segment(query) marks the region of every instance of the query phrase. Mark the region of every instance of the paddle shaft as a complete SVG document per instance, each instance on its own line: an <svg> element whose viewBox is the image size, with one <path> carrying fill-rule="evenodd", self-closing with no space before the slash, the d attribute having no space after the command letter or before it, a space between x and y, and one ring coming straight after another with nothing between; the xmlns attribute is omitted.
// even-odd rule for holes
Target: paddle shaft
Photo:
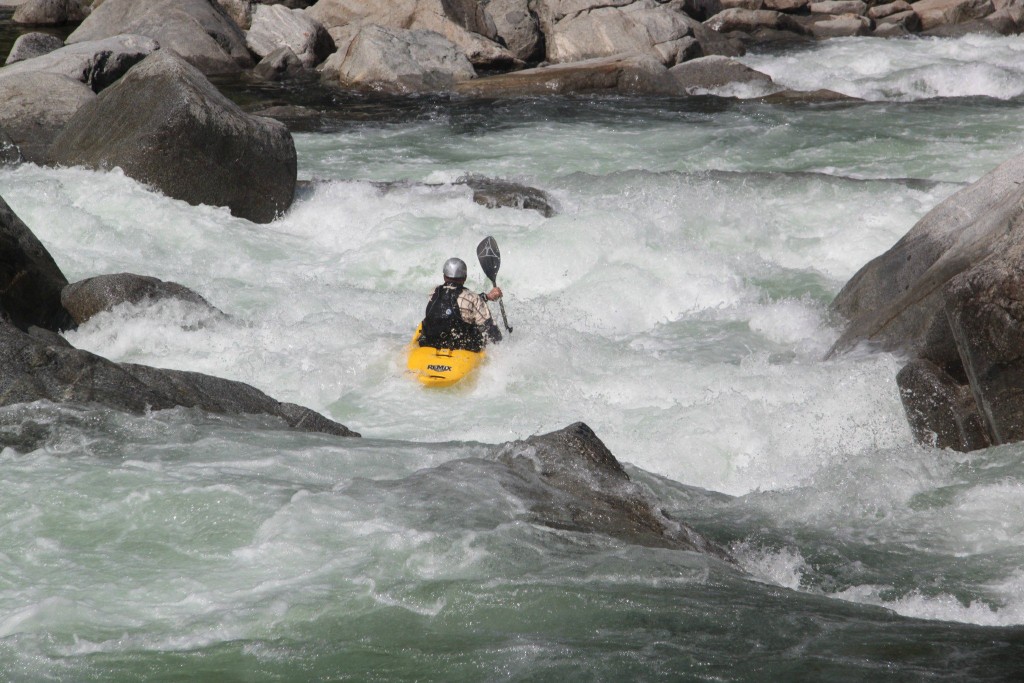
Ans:
<svg viewBox="0 0 1024 683"><path fill-rule="evenodd" d="M508 333L511 334L513 330L512 329L508 322L503 303L503 299L499 299L498 302L504 325ZM491 281L493 286L497 288L496 279L492 278Z"/></svg>

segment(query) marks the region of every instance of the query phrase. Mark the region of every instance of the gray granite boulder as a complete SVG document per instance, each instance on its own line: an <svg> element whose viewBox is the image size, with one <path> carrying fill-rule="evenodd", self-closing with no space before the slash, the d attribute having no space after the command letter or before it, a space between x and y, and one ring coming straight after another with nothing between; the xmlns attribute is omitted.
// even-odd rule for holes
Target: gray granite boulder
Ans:
<svg viewBox="0 0 1024 683"><path fill-rule="evenodd" d="M653 56L668 67L681 61L680 56L693 41L695 21L686 14L678 3L663 3L652 0L547 0L541 4L540 19L545 38L547 61L554 63L568 63L626 53Z"/></svg>
<svg viewBox="0 0 1024 683"><path fill-rule="evenodd" d="M83 0L29 0L17 7L12 17L12 22L16 24L31 25L44 25L55 26L81 22L87 17L90 11L90 3Z"/></svg>
<svg viewBox="0 0 1024 683"><path fill-rule="evenodd" d="M228 207L233 214L260 223L269 222L289 208L294 197L297 161L293 139L285 126L276 120L248 115L218 91L198 70L168 51L160 50L133 68L123 78L77 112L51 147L51 161L60 165L107 169L120 167L125 174L168 195L191 203Z"/></svg>
<svg viewBox="0 0 1024 683"><path fill-rule="evenodd" d="M311 68L323 62L335 49L334 42L325 27L307 14L300 11L289 9L281 5L257 5L254 11L250 28L246 35L246 42L251 51L260 58L265 57L281 47L288 47L300 60L304 67Z"/></svg>
<svg viewBox="0 0 1024 683"><path fill-rule="evenodd" d="M0 197L0 311L9 323L23 330L33 326L55 331L73 327L73 321L60 302L60 293L67 284L67 280L44 246L4 200Z"/></svg>
<svg viewBox="0 0 1024 683"><path fill-rule="evenodd" d="M994 12L995 8L991 0L920 0L912 4L913 11L920 17L922 30L927 31L945 25L964 23L976 19L986 16Z"/></svg>
<svg viewBox="0 0 1024 683"><path fill-rule="evenodd" d="M201 309L213 316L220 318L226 317L224 313L212 305L202 296L181 284L161 280L157 278L129 273L119 273L92 277L67 285L61 290L60 302L77 324L81 325L100 312L109 311L121 304L138 304L153 303L170 299L181 301Z"/></svg>
<svg viewBox="0 0 1024 683"><path fill-rule="evenodd" d="M58 74L35 72L5 74L5 70L13 67L0 68L0 92L4 93L0 101L0 126L19 149L24 161L42 164L48 163L50 146L81 106L95 99L96 95L89 87L79 81Z"/></svg>
<svg viewBox="0 0 1024 683"><path fill-rule="evenodd" d="M5 61L6 66L21 61L41 56L63 47L64 43L62 39L57 36L48 33L34 32L21 35L15 41Z"/></svg>
<svg viewBox="0 0 1024 683"><path fill-rule="evenodd" d="M363 0L321 0L306 11L309 15L328 28L340 48L341 41L334 29L349 27L375 25L394 31L431 31L439 34L455 45L475 67L486 69L513 67L519 62L510 51L498 43L495 25L477 0L390 0L386 2L367 2Z"/></svg>
<svg viewBox="0 0 1024 683"><path fill-rule="evenodd" d="M376 25L356 25L333 33L339 49L319 68L326 82L352 88L401 93L444 91L451 90L457 82L474 78L476 73L472 65L456 45L441 35L433 31L392 29Z"/></svg>
<svg viewBox="0 0 1024 683"><path fill-rule="evenodd" d="M535 63L544 59L545 43L537 15L533 9L531 0L491 0L485 7L494 24L497 37L503 41L514 57L525 63Z"/></svg>
<svg viewBox="0 0 1024 683"><path fill-rule="evenodd" d="M121 34L134 34L146 36L157 41L162 49L174 52L205 74L235 73L252 67L254 63L241 30L227 15L221 7L210 0L106 0L65 40L69 44L99 40Z"/></svg>
<svg viewBox="0 0 1024 683"><path fill-rule="evenodd" d="M648 491L631 480L627 472L587 424L575 423L561 430L502 445L495 456L498 461L506 465L524 481L523 498L530 502L530 513L536 522L552 528L602 534L638 545L698 552L731 561L728 552L687 525L674 519L654 504Z"/></svg>
<svg viewBox="0 0 1024 683"><path fill-rule="evenodd" d="M704 26L721 33L727 33L737 31L750 34L763 30L785 31L800 34L806 32L803 28L793 17L781 12L769 10L749 10L736 8L725 10L713 16L704 22Z"/></svg>
<svg viewBox="0 0 1024 683"><path fill-rule="evenodd" d="M88 85L96 93L107 87L121 77L133 66L157 50L159 46L152 38L136 35L119 35L107 39L70 44L40 56L20 61L0 70L0 80L7 75L30 72L43 72L66 76Z"/></svg>

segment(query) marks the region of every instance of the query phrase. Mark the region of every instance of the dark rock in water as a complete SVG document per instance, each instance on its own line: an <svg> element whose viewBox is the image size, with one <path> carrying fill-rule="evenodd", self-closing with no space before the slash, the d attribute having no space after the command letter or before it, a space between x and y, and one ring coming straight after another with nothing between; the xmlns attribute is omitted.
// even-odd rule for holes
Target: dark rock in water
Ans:
<svg viewBox="0 0 1024 683"><path fill-rule="evenodd" d="M21 61L44 55L61 48L64 44L62 39L54 35L40 32L35 32L20 35L14 43L5 61L5 66Z"/></svg>
<svg viewBox="0 0 1024 683"><path fill-rule="evenodd" d="M51 158L55 164L105 169L120 167L128 175L173 197L195 204L227 206L233 214L260 223L270 222L289 207L294 197L297 163L293 139L285 126L278 121L248 115L218 91L198 70L167 51L160 50L131 69L123 78L77 112L51 147Z"/></svg>
<svg viewBox="0 0 1024 683"><path fill-rule="evenodd" d="M773 84L771 77L753 69L731 58L719 56L710 56L688 61L670 68L667 73L676 81L683 92L690 93L694 91L718 88L733 84L745 84L766 87Z"/></svg>
<svg viewBox="0 0 1024 683"><path fill-rule="evenodd" d="M24 333L8 323L0 321L0 406L44 400L59 403L94 404L138 414L181 406L201 409L212 413L232 415L267 415L279 418L293 428L342 436L360 436L348 428L306 408L292 404L281 403L247 384L191 372L158 369L134 364L117 364L94 354Z"/></svg>
<svg viewBox="0 0 1024 683"><path fill-rule="evenodd" d="M539 522L553 528L599 533L640 545L694 551L709 554L728 560L728 553L686 525L672 519L651 503L644 489L632 481L621 465L594 432L585 423L576 423L558 431L505 444L496 455L497 459L531 482L526 498L536 500L531 510ZM534 482L538 480L546 486L542 491Z"/></svg>
<svg viewBox="0 0 1024 683"><path fill-rule="evenodd" d="M820 104L848 102L852 103L864 101L859 98L826 89L821 89L813 91L796 91L787 89L756 99L767 104Z"/></svg>
<svg viewBox="0 0 1024 683"><path fill-rule="evenodd" d="M474 202L490 208L506 207L522 209L536 210L546 217L552 217L557 213L549 196L541 190L516 183L499 179L486 178L481 176L468 176L458 179L457 183L465 184L474 190Z"/></svg>
<svg viewBox="0 0 1024 683"><path fill-rule="evenodd" d="M950 281L945 290L945 312L992 444L1010 443L1024 440L1024 260L1024 243L1018 242L1004 252L977 265Z"/></svg>
<svg viewBox="0 0 1024 683"><path fill-rule="evenodd" d="M196 305L219 317L225 317L224 313L207 302L205 298L188 288L175 282L167 282L154 277L144 276L127 273L120 273L93 277L65 286L61 294L61 302L79 326L98 313L109 310L122 303L136 304L148 301L153 302L168 299L175 299Z"/></svg>
<svg viewBox="0 0 1024 683"><path fill-rule="evenodd" d="M60 303L60 291L68 284L66 278L45 248L26 225L11 209L4 200L0 197L0 312L5 312L12 324L23 330L35 326L54 331L73 327L73 320Z"/></svg>
<svg viewBox="0 0 1024 683"><path fill-rule="evenodd" d="M673 81L667 75L667 69L656 58L640 55L618 55L562 64L558 64L458 82L455 86L456 93L479 97L511 97L593 93L650 94L678 94Z"/></svg>
<svg viewBox="0 0 1024 683"><path fill-rule="evenodd" d="M957 381L932 362L922 359L914 359L904 366L897 376L901 399L911 428L917 441L940 448L949 448L964 452L987 447L990 443L970 387Z"/></svg>
<svg viewBox="0 0 1024 683"><path fill-rule="evenodd" d="M299 58L292 49L286 46L282 46L270 53L259 62L253 70L253 74L257 77L269 81L277 81L295 78L305 73L305 68Z"/></svg>

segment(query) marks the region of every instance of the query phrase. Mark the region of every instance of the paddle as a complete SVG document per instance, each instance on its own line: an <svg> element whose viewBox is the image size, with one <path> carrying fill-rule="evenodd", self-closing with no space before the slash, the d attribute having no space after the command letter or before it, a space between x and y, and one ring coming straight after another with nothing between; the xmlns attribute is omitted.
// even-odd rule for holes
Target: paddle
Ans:
<svg viewBox="0 0 1024 683"><path fill-rule="evenodd" d="M486 275L491 281L493 286L497 287L496 278L501 262L500 251L493 237L489 236L480 242L477 248L477 254L481 267ZM508 323L502 299L499 299L499 305L504 325L508 333L511 334L513 329Z"/></svg>

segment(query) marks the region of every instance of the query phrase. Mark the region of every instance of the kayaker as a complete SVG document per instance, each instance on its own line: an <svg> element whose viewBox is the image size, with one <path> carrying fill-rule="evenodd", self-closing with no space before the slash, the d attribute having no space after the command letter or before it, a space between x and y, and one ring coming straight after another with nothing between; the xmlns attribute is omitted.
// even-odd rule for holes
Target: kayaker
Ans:
<svg viewBox="0 0 1024 683"><path fill-rule="evenodd" d="M445 262L442 271L445 283L435 288L428 302L422 323L419 345L427 347L481 351L488 342L500 342L503 336L492 318L486 302L501 299L502 291L496 286L486 293L474 293L463 287L467 277L467 265L462 259L452 257Z"/></svg>

